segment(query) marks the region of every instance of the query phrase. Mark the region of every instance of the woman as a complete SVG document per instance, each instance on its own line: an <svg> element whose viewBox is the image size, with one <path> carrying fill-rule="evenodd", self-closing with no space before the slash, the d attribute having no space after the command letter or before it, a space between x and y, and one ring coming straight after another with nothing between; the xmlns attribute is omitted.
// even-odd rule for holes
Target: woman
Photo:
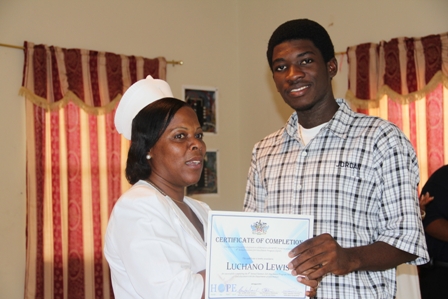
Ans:
<svg viewBox="0 0 448 299"><path fill-rule="evenodd" d="M422 299L433 299L448 298L448 286L446 282L448 281L448 188L447 184L448 180L448 165L444 165L437 169L429 178L422 189L422 194L432 200L426 206L425 218L422 216L429 256L430 256L430 262L424 265L419 266L419 276L421 295Z"/></svg>
<svg viewBox="0 0 448 299"><path fill-rule="evenodd" d="M203 298L206 257L206 247L204 236L209 208L206 204L184 196L184 188L195 183L200 179L206 147L202 139L202 130L195 113L185 102L173 98L167 82L149 77L132 85L125 93L116 111L115 122L117 130L131 141L127 162L126 177L133 186L121 196L115 205L110 218L106 234L105 255L110 267L115 298Z"/></svg>
<svg viewBox="0 0 448 299"><path fill-rule="evenodd" d="M115 298L156 298L167 299L186 298L191 299L204 298L204 289L206 258L206 244L204 240L207 224L209 208L206 204L184 196L184 188L199 181L202 170L206 147L202 139L203 133L195 112L188 104L172 97L171 91L167 83L149 76L145 79L138 81L125 92L116 111L115 124L118 132L131 141L127 160L126 177L133 186L120 197L113 209L107 228L104 252L110 267ZM305 280L304 284L316 286L317 282ZM307 295L314 296L317 290L313 287Z"/></svg>

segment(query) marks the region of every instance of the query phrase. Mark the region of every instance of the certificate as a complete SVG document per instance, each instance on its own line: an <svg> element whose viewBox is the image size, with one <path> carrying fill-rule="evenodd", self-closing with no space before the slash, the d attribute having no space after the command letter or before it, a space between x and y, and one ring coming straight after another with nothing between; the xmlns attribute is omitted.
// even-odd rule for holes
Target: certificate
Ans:
<svg viewBox="0 0 448 299"><path fill-rule="evenodd" d="M289 251L312 236L313 228L313 217L301 215L235 212L210 211L207 238L207 265L205 293L207 299L222 298L306 298L305 292L307 287L297 281L296 277L291 274L287 266L291 260L288 256Z"/></svg>

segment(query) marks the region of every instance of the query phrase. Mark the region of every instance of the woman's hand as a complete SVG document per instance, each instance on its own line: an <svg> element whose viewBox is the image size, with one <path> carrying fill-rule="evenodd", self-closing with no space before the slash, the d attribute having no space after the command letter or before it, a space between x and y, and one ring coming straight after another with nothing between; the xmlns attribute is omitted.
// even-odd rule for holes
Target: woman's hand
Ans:
<svg viewBox="0 0 448 299"><path fill-rule="evenodd" d="M203 270L199 272L196 274L200 274L202 276L204 283L204 287L203 292L201 298L201 299L205 299L205 291L206 275L206 270Z"/></svg>
<svg viewBox="0 0 448 299"><path fill-rule="evenodd" d="M426 209L426 205L434 199L434 197L432 196L430 196L429 192L424 193L426 194L421 194L420 199L419 197L419 202L421 214L423 220L426 214L425 209Z"/></svg>
<svg viewBox="0 0 448 299"><path fill-rule="evenodd" d="M301 283L310 287L311 288L307 291L306 292L306 296L311 298L316 296L317 292L317 290L320 284L321 278L314 280L307 280L309 279L305 276L299 275L298 277L297 275L297 280Z"/></svg>

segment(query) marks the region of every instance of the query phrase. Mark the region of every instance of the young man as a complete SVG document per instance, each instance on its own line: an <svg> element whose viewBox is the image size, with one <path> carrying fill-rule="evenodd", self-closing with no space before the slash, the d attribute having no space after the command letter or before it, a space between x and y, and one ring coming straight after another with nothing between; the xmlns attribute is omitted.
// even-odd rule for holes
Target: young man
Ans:
<svg viewBox="0 0 448 299"><path fill-rule="evenodd" d="M293 274L306 274L310 280L322 277L321 287L317 290L317 298L394 298L396 290L395 267L401 263L410 262L417 264L425 263L428 259L418 203L417 186L419 182L419 171L415 153L410 143L399 129L391 123L375 117L354 113L343 99L334 99L331 82L337 71L337 62L334 56L334 47L326 30L314 21L300 19L289 21L279 26L272 35L268 44L267 57L277 89L286 103L295 110L285 127L261 140L253 149L244 205L245 211L256 212L305 214L314 216L314 237L294 248L290 254L292 260L289 266Z"/></svg>

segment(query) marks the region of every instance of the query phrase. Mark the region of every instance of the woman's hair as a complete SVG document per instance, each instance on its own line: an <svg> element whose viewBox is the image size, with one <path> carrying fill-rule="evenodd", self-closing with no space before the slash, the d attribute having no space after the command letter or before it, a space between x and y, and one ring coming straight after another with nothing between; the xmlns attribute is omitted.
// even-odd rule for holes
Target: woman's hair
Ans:
<svg viewBox="0 0 448 299"><path fill-rule="evenodd" d="M126 168L126 178L130 184L135 184L137 181L147 179L151 173L151 168L146 157L149 151L155 144L166 129L176 112L182 107L189 106L187 103L175 98L163 98L148 105L140 111L134 118L132 122L131 144L128 153Z"/></svg>
<svg viewBox="0 0 448 299"><path fill-rule="evenodd" d="M267 58L269 65L272 71L272 61L273 51L276 46L286 41L305 39L312 41L315 46L321 53L325 63L331 60L334 56L334 47L328 32L321 25L314 21L307 19L294 19L286 22L280 25L272 34L268 43Z"/></svg>

